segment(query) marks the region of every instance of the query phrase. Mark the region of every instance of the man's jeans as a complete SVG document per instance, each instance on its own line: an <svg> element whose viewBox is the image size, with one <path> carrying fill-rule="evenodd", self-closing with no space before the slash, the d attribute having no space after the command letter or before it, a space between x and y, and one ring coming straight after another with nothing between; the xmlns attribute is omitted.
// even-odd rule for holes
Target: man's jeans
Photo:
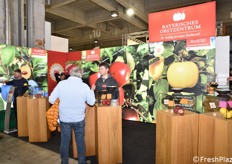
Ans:
<svg viewBox="0 0 232 164"><path fill-rule="evenodd" d="M68 123L60 121L61 137L60 156L61 154L61 164L68 164L69 154L69 147L71 136L72 127L74 130L77 147L78 153L78 164L85 164L85 149L84 134L85 120L82 121L78 122L68 122Z"/></svg>

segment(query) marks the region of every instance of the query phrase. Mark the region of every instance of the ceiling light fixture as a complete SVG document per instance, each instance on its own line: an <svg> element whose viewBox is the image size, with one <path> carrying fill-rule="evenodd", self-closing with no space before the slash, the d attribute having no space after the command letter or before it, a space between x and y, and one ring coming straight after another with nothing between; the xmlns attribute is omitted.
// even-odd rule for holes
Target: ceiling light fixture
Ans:
<svg viewBox="0 0 232 164"><path fill-rule="evenodd" d="M94 42L95 44L99 43L99 40L95 39L94 38Z"/></svg>
<svg viewBox="0 0 232 164"><path fill-rule="evenodd" d="M111 13L111 17L118 17L118 15L119 15L117 11L112 11Z"/></svg>
<svg viewBox="0 0 232 164"><path fill-rule="evenodd" d="M126 12L128 16L132 16L134 14L134 10L132 8L128 8L126 11Z"/></svg>

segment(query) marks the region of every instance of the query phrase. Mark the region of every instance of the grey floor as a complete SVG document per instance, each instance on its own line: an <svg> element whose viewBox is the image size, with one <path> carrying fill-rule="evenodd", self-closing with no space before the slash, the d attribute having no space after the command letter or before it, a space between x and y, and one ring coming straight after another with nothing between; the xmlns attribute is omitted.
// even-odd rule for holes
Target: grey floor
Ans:
<svg viewBox="0 0 232 164"><path fill-rule="evenodd" d="M2 139L0 139L0 163L3 164L56 164L60 163L60 158L59 154L51 151L29 143L2 133L0 133L2 137ZM70 164L77 164L78 162L79 161L70 158L69 161Z"/></svg>

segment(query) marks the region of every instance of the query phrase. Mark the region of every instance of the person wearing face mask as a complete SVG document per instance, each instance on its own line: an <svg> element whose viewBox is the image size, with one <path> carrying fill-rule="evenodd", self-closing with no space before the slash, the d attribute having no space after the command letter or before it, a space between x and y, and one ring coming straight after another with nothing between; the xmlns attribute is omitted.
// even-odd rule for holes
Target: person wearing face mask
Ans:
<svg viewBox="0 0 232 164"><path fill-rule="evenodd" d="M6 85L11 85L15 87L14 93L14 97L13 106L15 111L16 117L17 119L17 103L16 101L18 96L20 96L24 95L24 94L28 89L28 82L24 77L23 79L21 71L20 69L16 69L15 71L14 69L14 79L10 81L5 81Z"/></svg>

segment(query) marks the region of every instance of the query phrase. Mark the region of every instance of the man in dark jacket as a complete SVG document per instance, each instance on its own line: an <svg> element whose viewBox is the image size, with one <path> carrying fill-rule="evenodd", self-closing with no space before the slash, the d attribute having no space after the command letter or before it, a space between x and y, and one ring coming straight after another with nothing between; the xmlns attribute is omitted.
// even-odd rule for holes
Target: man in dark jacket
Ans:
<svg viewBox="0 0 232 164"><path fill-rule="evenodd" d="M28 82L24 77L23 79L21 71L20 69L16 69L15 71L14 69L14 79L5 83L8 85L11 85L15 87L14 94L14 100L13 104L16 116L17 119L17 103L16 101L18 96L20 96L24 95L24 94L28 89Z"/></svg>
<svg viewBox="0 0 232 164"><path fill-rule="evenodd" d="M118 87L117 81L109 74L109 65L106 63L101 63L99 66L99 72L101 76L102 77L98 78L95 84L95 85L92 86L92 89L97 90L95 91L99 93L106 92L107 90L107 86L115 86L116 88L115 90L109 91L107 92L112 94L112 99L117 99L118 97L119 96L117 87Z"/></svg>

